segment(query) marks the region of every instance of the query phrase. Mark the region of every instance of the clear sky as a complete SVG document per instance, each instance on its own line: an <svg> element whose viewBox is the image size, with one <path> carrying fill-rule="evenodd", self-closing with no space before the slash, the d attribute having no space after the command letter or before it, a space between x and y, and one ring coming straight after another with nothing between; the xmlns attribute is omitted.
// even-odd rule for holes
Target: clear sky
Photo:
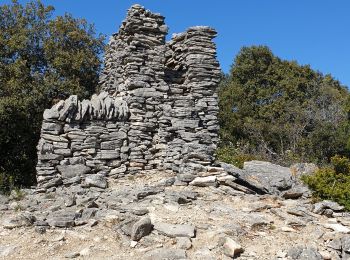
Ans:
<svg viewBox="0 0 350 260"><path fill-rule="evenodd" d="M216 41L218 49L218 58L224 72L228 72L235 56L242 46L259 45L268 45L276 55L284 59L295 60L300 64L309 64L315 69L325 73L330 73L344 84L350 87L350 0L132 0L42 0L46 4L52 4L56 9L55 15L59 15L68 12L77 17L86 18L89 22L94 23L97 31L108 36L117 31L121 22L125 17L127 9L134 3L139 3L154 12L158 12L166 17L166 23L170 28L169 35L175 32L182 32L188 27L196 25L208 25L214 27L219 33ZM0 0L0 4L9 3L11 0ZM24 3L29 1L21 0L19 2Z"/></svg>

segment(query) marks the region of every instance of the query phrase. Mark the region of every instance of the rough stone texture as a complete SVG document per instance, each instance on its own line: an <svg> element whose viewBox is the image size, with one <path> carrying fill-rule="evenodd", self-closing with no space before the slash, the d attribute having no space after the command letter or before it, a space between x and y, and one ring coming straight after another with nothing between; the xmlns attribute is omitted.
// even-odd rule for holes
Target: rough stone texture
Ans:
<svg viewBox="0 0 350 260"><path fill-rule="evenodd" d="M195 230L194 226L186 224L180 225L176 225L165 223L159 222L154 224L154 229L163 234L170 237L194 237L195 235Z"/></svg>
<svg viewBox="0 0 350 260"><path fill-rule="evenodd" d="M45 110L38 150L37 179L39 187L50 188L55 186L84 184L88 174L100 174L104 176L116 178L127 173L134 173L141 170L160 169L170 169L182 175L195 174L214 161L214 153L218 140L218 102L216 90L220 79L220 69L216 57L216 47L212 40L216 35L215 29L203 26L191 27L186 32L174 35L170 42L164 42L167 31L163 16L152 13L139 5L134 5L130 9L118 32L111 37L105 56L105 66L100 78L100 93L93 95L90 100L79 101L77 96L73 95L67 99L60 101L50 109Z"/></svg>
<svg viewBox="0 0 350 260"><path fill-rule="evenodd" d="M131 239L135 241L139 241L142 237L147 236L152 230L152 225L151 220L149 217L145 217L136 222L133 226L131 232Z"/></svg>
<svg viewBox="0 0 350 260"><path fill-rule="evenodd" d="M267 162L259 161L250 161L244 163L244 167L242 172L240 173L238 177L241 182L247 185L258 193L264 194L265 193L275 194L288 189L292 187L293 183L292 176L290 169L286 167L284 167Z"/></svg>

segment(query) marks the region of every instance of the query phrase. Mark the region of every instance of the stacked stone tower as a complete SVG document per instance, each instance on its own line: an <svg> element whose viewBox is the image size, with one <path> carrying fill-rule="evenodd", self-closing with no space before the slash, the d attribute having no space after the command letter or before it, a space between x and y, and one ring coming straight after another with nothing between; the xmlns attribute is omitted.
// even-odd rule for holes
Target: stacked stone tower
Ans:
<svg viewBox="0 0 350 260"><path fill-rule="evenodd" d="M166 42L167 27L164 23L164 17L150 12L139 5L134 5L129 9L127 17L123 22L118 33L111 37L105 56L105 66L100 78L100 93L92 96L91 100L79 101L75 95L45 111L38 151L37 178L39 186L46 188L61 185L78 185L106 187L108 177L118 177L125 174L131 174L142 170L159 169L170 169L178 173L179 180L189 182L195 177L195 173L203 170L214 161L219 129L217 120L218 104L216 90L220 77L220 69L216 57L216 48L212 40L217 34L211 27L190 27L186 32L175 35L170 42Z"/></svg>

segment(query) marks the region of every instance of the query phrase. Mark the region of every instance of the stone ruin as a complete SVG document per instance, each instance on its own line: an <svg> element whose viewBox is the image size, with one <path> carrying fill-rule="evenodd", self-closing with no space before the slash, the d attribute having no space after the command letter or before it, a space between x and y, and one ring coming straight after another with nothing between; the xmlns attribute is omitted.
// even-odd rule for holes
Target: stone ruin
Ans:
<svg viewBox="0 0 350 260"><path fill-rule="evenodd" d="M203 26L191 27L186 32L174 35L170 41L165 42L168 29L164 22L164 16L145 10L141 5L134 5L130 9L118 32L111 37L106 51L104 69L100 77L100 92L92 96L90 100L79 100L74 94L65 100L60 101L50 109L44 111L41 138L38 145L37 181L39 187L46 188L62 185L80 184L87 187L91 186L106 188L108 178L117 178L126 174L132 174L142 170L167 169L178 173L178 181L187 182L193 180L196 172L202 172L214 162L218 138L218 97L216 92L221 72L216 56L216 47L212 40L216 35L215 29Z"/></svg>

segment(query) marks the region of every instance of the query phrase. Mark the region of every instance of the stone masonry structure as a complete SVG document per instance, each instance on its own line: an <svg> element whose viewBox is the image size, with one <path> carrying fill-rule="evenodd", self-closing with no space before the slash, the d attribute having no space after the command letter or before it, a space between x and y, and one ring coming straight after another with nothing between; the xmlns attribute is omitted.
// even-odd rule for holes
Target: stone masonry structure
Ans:
<svg viewBox="0 0 350 260"><path fill-rule="evenodd" d="M164 22L164 17L146 10L141 5L134 5L129 9L127 17L120 27L119 32L111 37L105 56L105 66L100 78L100 92L92 96L90 100L79 101L75 95L59 102L50 109L45 110L38 150L37 179L39 187L48 188L61 185L81 184L86 186L107 187L107 178L116 178L125 174L131 174L141 170L160 169L169 169L177 172L179 181L188 182L193 180L196 172L201 172L215 160L215 151L218 140L218 100L216 91L221 75L219 64L216 59L216 48L212 40L217 34L212 28L201 26L189 28L186 32L174 35L168 43L165 39L168 29Z"/></svg>

